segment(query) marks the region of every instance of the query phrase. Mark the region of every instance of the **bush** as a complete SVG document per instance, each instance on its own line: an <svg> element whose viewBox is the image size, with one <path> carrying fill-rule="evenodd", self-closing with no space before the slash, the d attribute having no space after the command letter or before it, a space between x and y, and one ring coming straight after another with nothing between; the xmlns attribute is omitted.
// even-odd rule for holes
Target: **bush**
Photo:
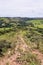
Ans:
<svg viewBox="0 0 43 65"><path fill-rule="evenodd" d="M1 40L3 41L0 41L0 55L4 55L2 54L5 53L10 47L11 49L11 43L5 40Z"/></svg>

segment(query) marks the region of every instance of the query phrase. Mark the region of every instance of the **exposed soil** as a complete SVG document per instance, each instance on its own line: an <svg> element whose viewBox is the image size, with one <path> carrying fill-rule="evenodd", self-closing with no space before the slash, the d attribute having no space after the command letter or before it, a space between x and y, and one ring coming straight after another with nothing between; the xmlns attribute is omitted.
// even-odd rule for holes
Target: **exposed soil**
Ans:
<svg viewBox="0 0 43 65"><path fill-rule="evenodd" d="M6 56L0 59L0 65L8 65L9 62L9 65L22 65L20 64L17 62L16 63L16 59L20 54L17 50L18 48L22 48L24 52L25 51L29 48L28 47L24 40L21 36L18 35L17 40L18 43L15 49L15 53L9 57L7 56ZM32 53L37 55L37 59L41 61L41 65L43 65L43 54L41 53L37 50L33 50ZM30 51L30 48L29 49Z"/></svg>

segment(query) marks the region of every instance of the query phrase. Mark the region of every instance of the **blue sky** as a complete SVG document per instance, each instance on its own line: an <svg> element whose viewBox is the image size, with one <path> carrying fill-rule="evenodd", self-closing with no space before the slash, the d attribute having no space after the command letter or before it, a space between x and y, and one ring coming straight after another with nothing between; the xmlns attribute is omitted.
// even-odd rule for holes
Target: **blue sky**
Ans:
<svg viewBox="0 0 43 65"><path fill-rule="evenodd" d="M8 17L10 16L11 18L12 16L17 17L43 17L43 0L0 0L0 16L3 17L1 16L5 17L3 16Z"/></svg>

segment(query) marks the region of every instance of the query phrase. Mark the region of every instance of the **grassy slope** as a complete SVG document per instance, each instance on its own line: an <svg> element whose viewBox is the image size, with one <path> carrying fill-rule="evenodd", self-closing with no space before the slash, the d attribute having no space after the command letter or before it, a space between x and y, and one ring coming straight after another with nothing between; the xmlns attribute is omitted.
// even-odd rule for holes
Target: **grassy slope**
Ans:
<svg viewBox="0 0 43 65"><path fill-rule="evenodd" d="M43 20L28 20L28 21L26 21L26 23L32 22L34 24L34 27L31 26L26 26L26 29L23 28L22 26L20 26L20 29L18 27L16 27L18 23L19 20L18 19L16 23L13 23L13 25L14 27L11 27L9 28L9 27L5 27L5 29L4 28L0 28L0 32L5 32L5 34L0 34L0 42L1 40L7 40L7 41L10 41L11 43L15 43L15 41L17 41L19 39L16 37L19 35L23 36L25 41L28 44L28 46L30 46L32 50L33 48L36 48L37 45L35 44L36 43L36 39L33 45L33 42L30 41L32 40L32 36L34 38L35 35L35 39L37 38L38 35L38 38L40 37L40 39L38 39L39 41L38 43L41 42L39 50L41 50L41 52L43 52L43 44L42 43L43 42L40 36L43 34L37 31L38 28L40 28L40 30L43 29L43 25L42 22ZM26 60L29 60L30 65L37 65L36 59L34 59L34 55L31 54L31 55L28 53L24 56L23 55L21 56L22 58L21 58L21 61L25 60L26 59ZM8 21L9 22L9 20L5 18L2 19L6 22ZM12 29L16 29L17 31L14 31L14 30L12 31ZM5 32L5 31L8 31L10 29L11 31L8 32ZM28 61L26 61L27 63L26 65L28 65ZM30 36L30 38L26 36ZM27 55L29 54L30 56ZM34 33L32 34L32 33ZM25 56L27 56L25 57ZM11 22L11 21L10 22ZM9 23L10 24L10 23ZM16 25L15 24L16 24ZM14 25L15 25L15 26ZM25 26L24 26L25 27ZM33 40L34 40L34 39ZM40 39L41 39L41 40ZM18 42L17 42L18 43ZM23 58L24 57L24 58ZM36 58L36 57L35 57ZM29 59L28 59L29 58ZM20 60L20 59L19 59ZM33 61L32 61L33 60ZM35 61L34 60L35 60ZM25 64L24 65L25 65Z"/></svg>

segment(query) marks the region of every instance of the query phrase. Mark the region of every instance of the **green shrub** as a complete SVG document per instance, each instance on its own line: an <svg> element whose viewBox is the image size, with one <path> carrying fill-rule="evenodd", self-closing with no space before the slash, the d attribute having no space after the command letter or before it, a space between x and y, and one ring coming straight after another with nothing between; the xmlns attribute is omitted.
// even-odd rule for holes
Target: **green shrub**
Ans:
<svg viewBox="0 0 43 65"><path fill-rule="evenodd" d="M10 47L11 49L11 43L5 40L1 40L3 41L0 41L0 56L2 53L2 56L4 52L6 52Z"/></svg>

